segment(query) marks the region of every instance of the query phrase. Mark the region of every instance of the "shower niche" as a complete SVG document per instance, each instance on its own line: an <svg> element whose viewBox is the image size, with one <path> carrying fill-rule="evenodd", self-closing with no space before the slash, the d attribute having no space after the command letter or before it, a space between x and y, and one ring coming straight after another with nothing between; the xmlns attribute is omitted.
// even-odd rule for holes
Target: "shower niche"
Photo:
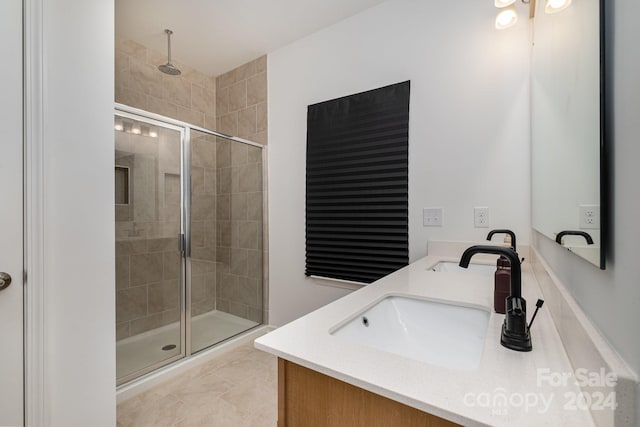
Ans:
<svg viewBox="0 0 640 427"><path fill-rule="evenodd" d="M115 190L114 199L116 226L116 340L117 384L121 385L166 365L220 343L263 323L263 146L128 107L118 105L115 115Z"/></svg>

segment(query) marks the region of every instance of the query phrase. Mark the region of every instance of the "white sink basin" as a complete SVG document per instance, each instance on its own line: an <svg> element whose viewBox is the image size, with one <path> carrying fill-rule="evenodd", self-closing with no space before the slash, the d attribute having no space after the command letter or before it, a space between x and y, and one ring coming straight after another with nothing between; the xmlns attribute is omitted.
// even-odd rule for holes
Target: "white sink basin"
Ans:
<svg viewBox="0 0 640 427"><path fill-rule="evenodd" d="M442 261L430 267L429 266L429 270L440 272L456 272L468 274L482 275L493 276L495 272L496 268L495 263L494 265L484 264L475 264L471 263L466 269L459 266L457 262Z"/></svg>
<svg viewBox="0 0 640 427"><path fill-rule="evenodd" d="M489 312L481 309L398 296L389 296L335 329L331 334L337 338L438 366L459 370L474 370L478 368L483 350L489 317Z"/></svg>

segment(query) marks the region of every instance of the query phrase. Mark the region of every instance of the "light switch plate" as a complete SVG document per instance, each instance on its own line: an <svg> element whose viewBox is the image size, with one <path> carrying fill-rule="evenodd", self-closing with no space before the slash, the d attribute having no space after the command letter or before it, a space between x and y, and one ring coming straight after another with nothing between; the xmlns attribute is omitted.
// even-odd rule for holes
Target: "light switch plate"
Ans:
<svg viewBox="0 0 640 427"><path fill-rule="evenodd" d="M443 221L443 208L439 207L433 208L423 208L423 225L426 227L442 227Z"/></svg>

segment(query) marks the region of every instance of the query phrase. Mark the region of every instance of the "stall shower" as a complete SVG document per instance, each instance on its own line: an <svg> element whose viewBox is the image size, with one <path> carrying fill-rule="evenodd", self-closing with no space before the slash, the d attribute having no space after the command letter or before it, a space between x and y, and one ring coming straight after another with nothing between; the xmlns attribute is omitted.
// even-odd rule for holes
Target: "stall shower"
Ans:
<svg viewBox="0 0 640 427"><path fill-rule="evenodd" d="M118 104L115 114L115 154L116 284L117 384L122 384L228 339L263 323L263 213L264 209L263 178L265 149L258 144Z"/></svg>

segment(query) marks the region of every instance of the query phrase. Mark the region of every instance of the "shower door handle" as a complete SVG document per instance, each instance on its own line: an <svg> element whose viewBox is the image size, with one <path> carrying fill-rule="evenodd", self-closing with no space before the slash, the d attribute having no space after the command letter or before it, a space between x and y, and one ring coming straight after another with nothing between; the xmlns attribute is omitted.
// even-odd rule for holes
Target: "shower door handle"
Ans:
<svg viewBox="0 0 640 427"><path fill-rule="evenodd" d="M180 233L178 241L179 245L179 252L181 253L185 253L186 249L185 235Z"/></svg>
<svg viewBox="0 0 640 427"><path fill-rule="evenodd" d="M5 289L10 285L12 280L11 276L7 273L3 272L0 272L0 291L4 290Z"/></svg>

